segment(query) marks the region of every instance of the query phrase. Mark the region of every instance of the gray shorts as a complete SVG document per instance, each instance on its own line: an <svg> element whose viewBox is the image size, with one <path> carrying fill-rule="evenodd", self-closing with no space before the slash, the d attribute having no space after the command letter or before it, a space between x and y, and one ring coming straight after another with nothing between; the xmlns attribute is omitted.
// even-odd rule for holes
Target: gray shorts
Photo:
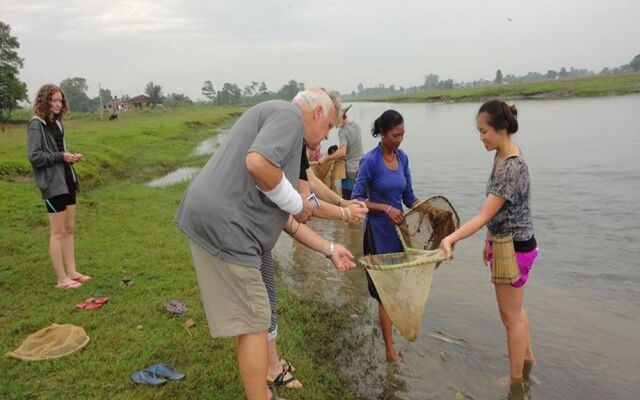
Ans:
<svg viewBox="0 0 640 400"><path fill-rule="evenodd" d="M213 337L231 337L246 334L266 332L270 325L271 312L267 292L259 269L230 264L212 255L200 246L190 241L190 245L204 308L210 332Z"/></svg>

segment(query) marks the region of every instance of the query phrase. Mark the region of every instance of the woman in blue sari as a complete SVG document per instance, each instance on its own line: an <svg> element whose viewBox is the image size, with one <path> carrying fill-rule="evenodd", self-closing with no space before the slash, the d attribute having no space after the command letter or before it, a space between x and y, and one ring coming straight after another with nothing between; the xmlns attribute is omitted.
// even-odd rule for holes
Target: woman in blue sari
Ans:
<svg viewBox="0 0 640 400"><path fill-rule="evenodd" d="M364 201L369 210L365 224L363 246L365 255L402 252L402 246L394 225L404 222L403 204L410 208L420 201L414 194L409 167L408 157L399 147L405 135L403 115L394 110L387 110L373 123L372 136L381 138L378 146L368 152L361 160L352 195L353 199ZM392 336L392 322L380 300L378 293L368 273L367 274L369 292L378 302L380 324L384 338L387 361L394 362L398 360L399 355L395 353Z"/></svg>

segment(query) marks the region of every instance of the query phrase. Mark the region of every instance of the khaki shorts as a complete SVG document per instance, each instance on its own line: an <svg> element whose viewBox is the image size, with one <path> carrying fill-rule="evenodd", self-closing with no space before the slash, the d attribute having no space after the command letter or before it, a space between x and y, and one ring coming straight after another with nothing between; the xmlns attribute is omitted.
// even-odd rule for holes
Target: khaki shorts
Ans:
<svg viewBox="0 0 640 400"><path fill-rule="evenodd" d="M190 241L191 249L204 308L210 332L213 337L231 337L245 334L267 332L270 325L271 310L266 289L259 269L230 264L212 255L200 246Z"/></svg>

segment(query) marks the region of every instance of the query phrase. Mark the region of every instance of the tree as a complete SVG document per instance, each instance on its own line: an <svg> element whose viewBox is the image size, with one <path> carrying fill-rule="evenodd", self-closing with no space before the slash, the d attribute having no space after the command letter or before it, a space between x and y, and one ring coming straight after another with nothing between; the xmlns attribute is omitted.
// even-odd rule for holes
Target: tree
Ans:
<svg viewBox="0 0 640 400"><path fill-rule="evenodd" d="M560 78L564 78L568 76L568 73L565 67L563 67L560 69L559 76Z"/></svg>
<svg viewBox="0 0 640 400"><path fill-rule="evenodd" d="M113 100L113 97L111 92L110 89L99 89L99 91L98 100L102 99L103 104L109 102Z"/></svg>
<svg viewBox="0 0 640 400"><path fill-rule="evenodd" d="M19 43L16 37L11 35L10 26L0 20L0 121L8 120L13 109L15 109L20 101L27 100L27 89L26 84L20 81L18 77L19 71L23 66L23 59L18 56L17 50L19 47Z"/></svg>
<svg viewBox="0 0 640 400"><path fill-rule="evenodd" d="M253 97L257 95L258 94L259 82L253 81L251 83L246 86L245 87L243 91L244 96L247 97Z"/></svg>
<svg viewBox="0 0 640 400"><path fill-rule="evenodd" d="M639 71L640 69L640 54L637 54L630 63L629 65L633 68L634 71Z"/></svg>
<svg viewBox="0 0 640 400"><path fill-rule="evenodd" d="M174 107L191 103L190 99L188 97L181 93L169 93L165 99L164 98L163 104L170 107Z"/></svg>
<svg viewBox="0 0 640 400"><path fill-rule="evenodd" d="M548 71L545 76L546 76L547 79L554 80L557 78L558 74L555 70L548 70Z"/></svg>
<svg viewBox="0 0 640 400"><path fill-rule="evenodd" d="M305 87L303 82L298 83L298 82L292 79L287 83L279 90L277 94L278 98L285 100L290 101L295 97L298 92L304 90Z"/></svg>
<svg viewBox="0 0 640 400"><path fill-rule="evenodd" d="M436 74L430 73L427 75L425 75L423 89L433 89L437 87L439 80L439 76Z"/></svg>
<svg viewBox="0 0 640 400"><path fill-rule="evenodd" d="M449 80L440 81L438 84L438 89L453 89L454 85L454 83L452 79L447 79Z"/></svg>
<svg viewBox="0 0 640 400"><path fill-rule="evenodd" d="M503 75L500 69L499 68L496 72L496 76L494 82L494 83L498 84L502 84L503 76Z"/></svg>
<svg viewBox="0 0 640 400"><path fill-rule="evenodd" d="M60 84L60 87L64 93L68 104L71 110L82 112L87 112L92 110L92 102L87 95L88 86L85 78L77 77L64 79Z"/></svg>
<svg viewBox="0 0 640 400"><path fill-rule="evenodd" d="M101 106L105 109L108 109L112 107L111 103L114 99L111 93L110 89L105 89L99 88L98 96L97 96L89 101L89 110L94 110L98 109L99 110Z"/></svg>
<svg viewBox="0 0 640 400"><path fill-rule="evenodd" d="M216 104L223 105L230 105L239 104L241 100L242 92L238 85L234 83L230 83L226 82L223 86L218 92L216 99Z"/></svg>
<svg viewBox="0 0 640 400"><path fill-rule="evenodd" d="M214 102L216 98L216 92L211 81L210 80L206 80L201 90L203 95L207 98L210 100L208 101Z"/></svg>
<svg viewBox="0 0 640 400"><path fill-rule="evenodd" d="M599 74L602 75L611 75L612 73L612 72L608 67L604 67L606 68L603 68Z"/></svg>
<svg viewBox="0 0 640 400"><path fill-rule="evenodd" d="M162 93L162 89L160 85L156 85L151 81L149 82L148 82L145 88L145 94L150 97L150 99L151 103L155 105L158 104L162 103L164 97Z"/></svg>
<svg viewBox="0 0 640 400"><path fill-rule="evenodd" d="M258 90L260 95L262 96L267 95L269 91L268 90L266 83L264 81L262 82L261 82Z"/></svg>

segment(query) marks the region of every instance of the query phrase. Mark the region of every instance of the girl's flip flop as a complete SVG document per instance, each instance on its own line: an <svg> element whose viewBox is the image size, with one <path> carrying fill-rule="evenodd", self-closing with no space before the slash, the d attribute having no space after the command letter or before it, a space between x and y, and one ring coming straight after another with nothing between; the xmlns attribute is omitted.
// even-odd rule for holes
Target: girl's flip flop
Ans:
<svg viewBox="0 0 640 400"><path fill-rule="evenodd" d="M73 281L63 285L57 285L54 287L61 289L73 289L77 288L81 286L81 283L77 281Z"/></svg>
<svg viewBox="0 0 640 400"><path fill-rule="evenodd" d="M99 308L103 305L107 303L110 299L107 297L98 297L100 298L93 297L89 297L81 302L76 304L76 308L84 309L87 310L91 310Z"/></svg>
<svg viewBox="0 0 640 400"><path fill-rule="evenodd" d="M179 315L183 314L188 311L188 309L185 304L180 301L173 299L175 300L171 300L168 304L165 304L165 310L170 313Z"/></svg>
<svg viewBox="0 0 640 400"><path fill-rule="evenodd" d="M136 371L132 373L131 378L132 382L143 385L158 386L165 384L167 380L159 377L154 373L147 369L143 369L145 370Z"/></svg>
<svg viewBox="0 0 640 400"><path fill-rule="evenodd" d="M173 366L166 364L156 364L149 367L148 370L152 372L158 376L170 380L179 380L184 378L185 374L177 371Z"/></svg>
<svg viewBox="0 0 640 400"><path fill-rule="evenodd" d="M79 277L73 278L72 279L77 282L82 283L86 282L92 279L91 276L85 275L80 275Z"/></svg>

